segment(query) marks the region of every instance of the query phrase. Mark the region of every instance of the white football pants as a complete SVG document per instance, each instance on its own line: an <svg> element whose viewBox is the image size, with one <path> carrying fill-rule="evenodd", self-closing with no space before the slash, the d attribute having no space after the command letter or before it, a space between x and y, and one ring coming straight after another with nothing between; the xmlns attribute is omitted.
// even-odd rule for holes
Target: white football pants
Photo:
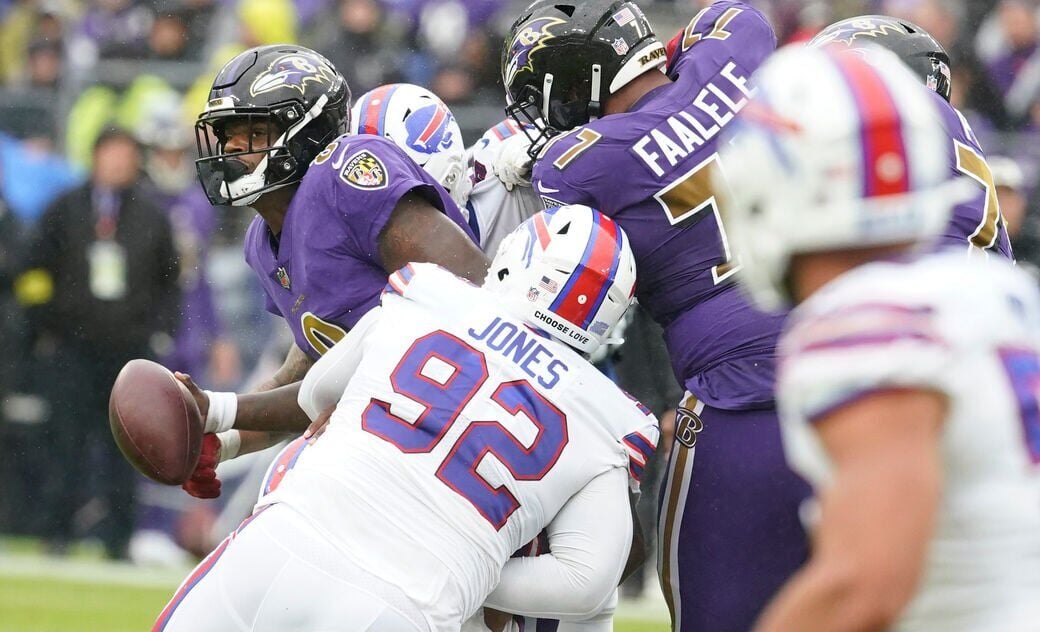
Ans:
<svg viewBox="0 0 1040 632"><path fill-rule="evenodd" d="M399 589L355 566L290 508L276 504L266 508L249 519L213 551L186 579L156 622L153 632L362 632L429 632L428 627L420 611Z"/></svg>

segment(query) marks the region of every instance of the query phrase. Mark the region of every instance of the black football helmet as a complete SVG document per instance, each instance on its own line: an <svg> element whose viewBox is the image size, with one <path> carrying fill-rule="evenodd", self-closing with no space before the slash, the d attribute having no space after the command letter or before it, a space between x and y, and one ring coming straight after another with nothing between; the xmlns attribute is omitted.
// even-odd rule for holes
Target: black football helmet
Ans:
<svg viewBox="0 0 1040 632"><path fill-rule="evenodd" d="M844 46L853 49L874 44L889 50L895 54L920 77L928 87L949 101L952 89L950 59L944 48L933 36L909 21L881 15L865 15L851 18L837 22L825 28L807 44L814 47L832 46Z"/></svg>
<svg viewBox="0 0 1040 632"><path fill-rule="evenodd" d="M514 23L504 44L501 67L508 105L505 112L518 122L532 140L530 153L533 157L551 136L587 123L601 115L603 100L643 73L666 63L666 48L656 37L641 10L632 2L624 0L538 0L529 6Z"/></svg>
<svg viewBox="0 0 1040 632"><path fill-rule="evenodd" d="M225 65L214 80L205 110L199 115L195 127L200 158L195 163L203 187L212 204L250 205L264 193L298 182L302 179L312 161L328 143L348 129L351 93L345 79L325 57L309 49L293 45L269 45L251 49L240 54ZM249 134L248 145L242 150L226 151L228 124L252 123L267 122L268 136L265 146L254 148L253 133ZM261 155L260 163L252 171L242 157L248 154Z"/></svg>

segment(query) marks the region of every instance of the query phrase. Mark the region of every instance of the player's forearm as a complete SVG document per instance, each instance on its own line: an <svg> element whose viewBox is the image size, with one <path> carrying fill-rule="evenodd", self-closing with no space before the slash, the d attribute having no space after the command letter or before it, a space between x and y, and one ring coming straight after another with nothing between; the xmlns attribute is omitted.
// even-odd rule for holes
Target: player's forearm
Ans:
<svg viewBox="0 0 1040 632"><path fill-rule="evenodd" d="M834 560L814 560L793 577L761 617L754 632L862 632L887 629L898 615L900 609L891 607L880 595L884 592L873 590L868 579L846 561Z"/></svg>
<svg viewBox="0 0 1040 632"><path fill-rule="evenodd" d="M302 380L315 361L308 356L294 344L290 349L283 364L273 376L259 385L255 390L259 392L270 390Z"/></svg>
<svg viewBox="0 0 1040 632"><path fill-rule="evenodd" d="M256 431L239 431L240 445L237 456L261 451L277 444L285 440L296 437L300 433L287 433Z"/></svg>
<svg viewBox="0 0 1040 632"><path fill-rule="evenodd" d="M503 567L498 586L487 599L485 605L498 610L529 616L574 620L583 620L595 615L611 601L625 562L632 533L627 489L627 470L617 468L594 479L570 499L553 520L548 529L551 554L530 558L512 558Z"/></svg>
<svg viewBox="0 0 1040 632"><path fill-rule="evenodd" d="M289 433L299 434L306 430L311 421L299 405L297 400L301 382L297 381L286 386L282 386L268 391L237 395L238 409L233 428L241 430Z"/></svg>
<svg viewBox="0 0 1040 632"><path fill-rule="evenodd" d="M231 430L293 433L298 434L307 429L311 421L297 401L302 382L296 382L289 385L266 391L246 394L238 394L227 392L205 392L206 410L205 432L220 433Z"/></svg>

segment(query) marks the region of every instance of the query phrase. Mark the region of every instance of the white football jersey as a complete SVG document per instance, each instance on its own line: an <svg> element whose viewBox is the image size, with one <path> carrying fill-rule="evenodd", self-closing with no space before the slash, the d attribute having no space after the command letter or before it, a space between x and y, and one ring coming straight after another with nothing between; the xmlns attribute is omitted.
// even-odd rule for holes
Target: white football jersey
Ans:
<svg viewBox="0 0 1040 632"><path fill-rule="evenodd" d="M961 631L998 630L1005 632L1040 630L1040 301L1035 278L1001 260L966 257L959 249L900 262L875 262L852 271L829 284L794 311L781 341L778 389L785 450L791 465L818 487L826 487L832 475L831 463L811 422L866 392L893 387L919 387L944 392L950 404L942 435L944 489L940 513L920 589L894 630Z"/></svg>
<svg viewBox="0 0 1040 632"><path fill-rule="evenodd" d="M487 131L469 150L469 173L473 186L466 207L471 226L477 234L479 245L484 252L493 258L502 239L530 217L544 208L542 201L530 186L517 186L510 192L494 174L491 167L500 145L505 139L522 132L518 124L510 119L506 119Z"/></svg>
<svg viewBox="0 0 1040 632"><path fill-rule="evenodd" d="M502 568L512 553L535 538L574 494L597 476L614 468L627 468L636 481L656 444L659 434L654 417L570 348L501 313L496 295L476 287L431 264L413 264L391 276L379 312L365 332L353 332L339 344L356 346L359 361L324 435L305 452L275 491L262 499L261 504L286 503L304 516L355 564L402 589L424 611L433 630L456 630L479 608L498 582Z"/></svg>

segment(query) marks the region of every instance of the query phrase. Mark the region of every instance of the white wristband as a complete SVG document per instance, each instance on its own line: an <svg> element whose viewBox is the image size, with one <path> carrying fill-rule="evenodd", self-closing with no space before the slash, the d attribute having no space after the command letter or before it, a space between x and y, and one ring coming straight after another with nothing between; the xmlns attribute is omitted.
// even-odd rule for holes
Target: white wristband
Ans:
<svg viewBox="0 0 1040 632"><path fill-rule="evenodd" d="M236 430L229 430L219 433L217 436L221 444L219 455L219 462L223 462L237 457L241 447L241 438L240 431Z"/></svg>
<svg viewBox="0 0 1040 632"><path fill-rule="evenodd" d="M232 429L237 415L237 394L232 392L216 392L205 390L209 403L204 432L209 433L221 433Z"/></svg>

